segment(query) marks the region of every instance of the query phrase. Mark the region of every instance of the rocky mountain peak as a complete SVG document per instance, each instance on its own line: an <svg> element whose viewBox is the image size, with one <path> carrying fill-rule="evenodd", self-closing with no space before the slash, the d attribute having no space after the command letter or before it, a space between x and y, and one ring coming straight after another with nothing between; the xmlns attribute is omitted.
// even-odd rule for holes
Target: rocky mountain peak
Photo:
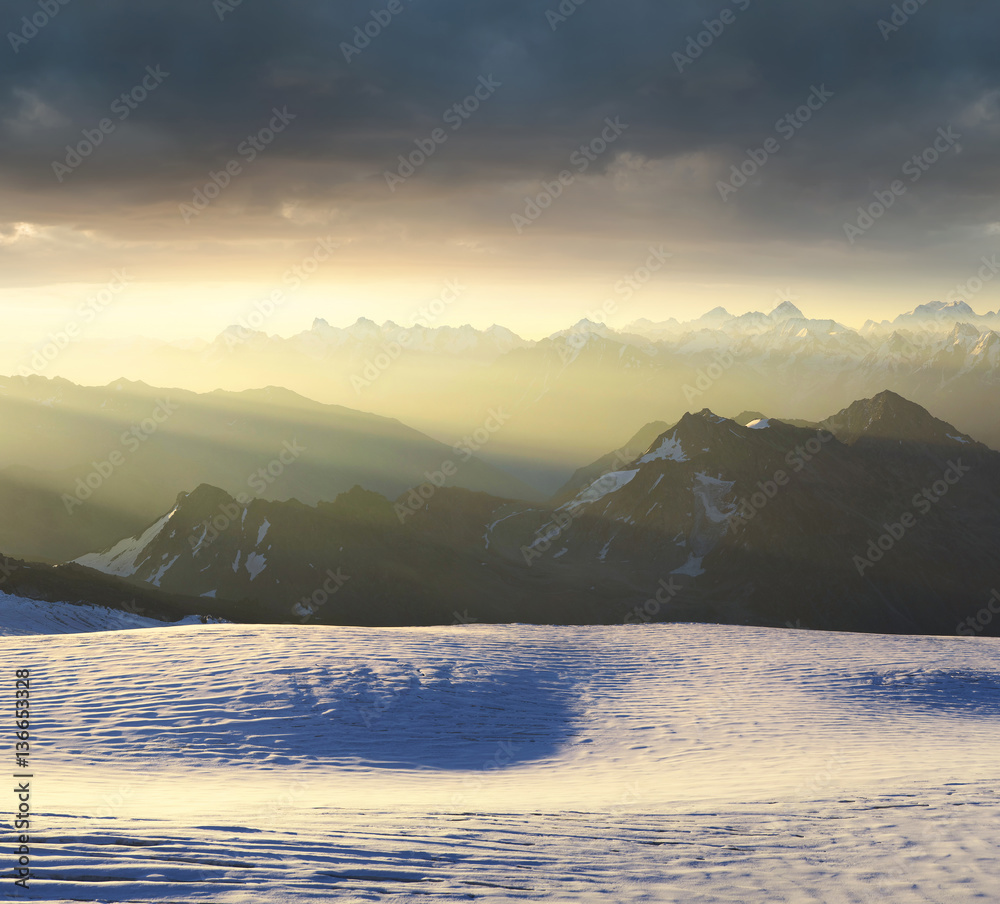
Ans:
<svg viewBox="0 0 1000 904"><path fill-rule="evenodd" d="M886 390L869 399L859 400L824 422L823 426L834 434L841 442L852 445L862 439L906 441L933 444L967 442L964 438L956 440L957 431L945 422L934 417L923 407L906 399L894 392Z"/></svg>
<svg viewBox="0 0 1000 904"><path fill-rule="evenodd" d="M804 319L803 313L791 301L783 301L771 312L769 316L772 320L781 321L791 319Z"/></svg>

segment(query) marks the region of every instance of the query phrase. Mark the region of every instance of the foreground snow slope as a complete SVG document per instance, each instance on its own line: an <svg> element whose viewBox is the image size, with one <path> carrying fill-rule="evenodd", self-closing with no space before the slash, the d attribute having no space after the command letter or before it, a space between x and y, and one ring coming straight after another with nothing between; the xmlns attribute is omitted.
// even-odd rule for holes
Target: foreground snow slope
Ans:
<svg viewBox="0 0 1000 904"><path fill-rule="evenodd" d="M35 711L36 878L28 895L6 882L3 896L82 901L423 901L940 902L990 900L996 884L1000 726L1000 642L988 639L872 636L693 625L576 628L501 626L412 629L304 628L219 625L99 634L0 638L0 657L8 669L32 668Z"/></svg>
<svg viewBox="0 0 1000 904"><path fill-rule="evenodd" d="M132 613L97 605L81 603L49 602L20 597L0 592L0 636L10 636L40 634L70 634L100 631L116 631L166 626L170 623ZM197 616L188 616L177 625L202 624L202 619Z"/></svg>

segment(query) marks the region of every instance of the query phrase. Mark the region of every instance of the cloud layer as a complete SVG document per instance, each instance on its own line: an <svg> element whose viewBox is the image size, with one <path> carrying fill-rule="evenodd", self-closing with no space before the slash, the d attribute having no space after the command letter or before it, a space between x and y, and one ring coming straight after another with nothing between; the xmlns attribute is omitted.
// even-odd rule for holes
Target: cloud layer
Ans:
<svg viewBox="0 0 1000 904"><path fill-rule="evenodd" d="M290 248L324 231L337 235L358 267L395 246L400 264L434 258L440 268L485 252L496 266L569 270L580 260L622 266L642 243L669 241L690 281L704 280L724 260L728 278L760 266L762 254L785 260L811 255L813 275L850 285L849 265L875 279L879 267L937 268L943 281L995 246L998 210L998 58L995 47L1000 8L971 0L892 3L735 0L729 3L551 0L549 6L522 0L366 0L362 3L126 0L9 3L0 19L6 38L0 48L0 179L5 198L0 247L7 286L31 283L48 258L54 280L86 280L87 262L131 255L165 279L182 249L194 276L220 277L260 259L260 243L283 242ZM594 156L561 197L519 236L510 219L566 169L582 145ZM843 229L896 180L906 183L888 211L853 244ZM239 169L206 208L185 222L180 206L212 193L234 160ZM628 125L614 143L598 153L594 144L609 117ZM413 175L390 186L385 177L412 153ZM941 128L958 137L943 151L926 156ZM286 111L287 127L271 135L275 111ZM916 154L919 179L902 174Z"/></svg>

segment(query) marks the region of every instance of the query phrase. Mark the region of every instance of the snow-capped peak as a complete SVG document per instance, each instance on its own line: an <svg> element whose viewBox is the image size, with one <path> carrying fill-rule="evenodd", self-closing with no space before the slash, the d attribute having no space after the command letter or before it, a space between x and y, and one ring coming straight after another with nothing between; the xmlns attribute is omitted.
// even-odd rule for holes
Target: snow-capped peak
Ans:
<svg viewBox="0 0 1000 904"><path fill-rule="evenodd" d="M791 301L782 301L769 315L770 319L776 321L781 321L791 319L805 319L802 313Z"/></svg>

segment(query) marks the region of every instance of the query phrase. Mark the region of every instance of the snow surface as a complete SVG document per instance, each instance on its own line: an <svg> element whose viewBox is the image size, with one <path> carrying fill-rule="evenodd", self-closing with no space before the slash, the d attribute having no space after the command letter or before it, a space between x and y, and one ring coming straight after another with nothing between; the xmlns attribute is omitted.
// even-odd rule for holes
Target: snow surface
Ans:
<svg viewBox="0 0 1000 904"><path fill-rule="evenodd" d="M754 429L765 429L770 427L770 419L766 418L758 418L745 425L747 428Z"/></svg>
<svg viewBox="0 0 1000 904"><path fill-rule="evenodd" d="M24 598L0 592L0 637L42 634L72 634L101 631L115 631L168 626L170 623L132 613L89 604L53 603ZM197 616L190 616L172 625L201 624L201 619Z"/></svg>
<svg viewBox="0 0 1000 904"><path fill-rule="evenodd" d="M676 438L676 430L671 437L663 437L657 449L646 454L639 458L639 463L643 464L659 460L671 460L677 462L684 462L688 460L685 454L681 444Z"/></svg>
<svg viewBox="0 0 1000 904"><path fill-rule="evenodd" d="M256 543L256 547L260 545L267 533L270 526L271 526L269 520L265 517L259 529Z"/></svg>
<svg viewBox="0 0 1000 904"><path fill-rule="evenodd" d="M245 568L249 575L251 582L263 571L267 564L265 556L254 552L247 555L245 564Z"/></svg>
<svg viewBox="0 0 1000 904"><path fill-rule="evenodd" d="M686 902L959 902L995 899L1000 811L1000 641L980 638L875 636L700 625L646 625L591 628L508 626L394 629L219 625L120 633L0 638L6 667L31 668L40 679L33 832L39 837L31 890L4 888L6 898L113 902L433 902L437 901Z"/></svg>
<svg viewBox="0 0 1000 904"><path fill-rule="evenodd" d="M591 504L620 489L627 484L639 473L638 469L633 470L615 471L605 473L579 494L571 501L562 506L565 510L572 513L581 506ZM557 528L557 532L562 529Z"/></svg>

